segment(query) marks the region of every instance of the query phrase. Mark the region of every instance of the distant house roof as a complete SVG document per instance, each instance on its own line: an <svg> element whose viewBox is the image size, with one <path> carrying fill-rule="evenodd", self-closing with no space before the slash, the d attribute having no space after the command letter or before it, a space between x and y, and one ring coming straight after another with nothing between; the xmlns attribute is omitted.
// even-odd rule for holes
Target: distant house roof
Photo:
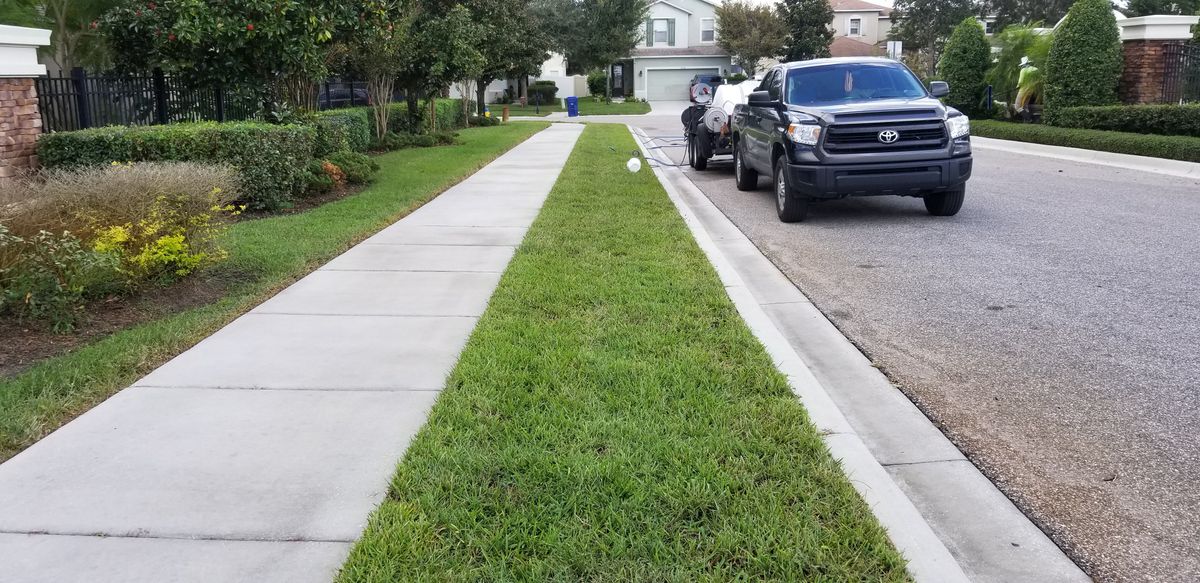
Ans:
<svg viewBox="0 0 1200 583"><path fill-rule="evenodd" d="M837 37L830 43L830 53L832 57L880 56L884 53L878 46L866 43L846 37Z"/></svg>
<svg viewBox="0 0 1200 583"><path fill-rule="evenodd" d="M835 12L840 11L845 11L868 12L873 11L880 12L882 16L890 16L892 10L890 8L862 0L830 0L830 4Z"/></svg>
<svg viewBox="0 0 1200 583"><path fill-rule="evenodd" d="M729 54L716 45L703 45L699 46L664 48L635 48L630 56L633 58L660 57L714 56L725 56Z"/></svg>

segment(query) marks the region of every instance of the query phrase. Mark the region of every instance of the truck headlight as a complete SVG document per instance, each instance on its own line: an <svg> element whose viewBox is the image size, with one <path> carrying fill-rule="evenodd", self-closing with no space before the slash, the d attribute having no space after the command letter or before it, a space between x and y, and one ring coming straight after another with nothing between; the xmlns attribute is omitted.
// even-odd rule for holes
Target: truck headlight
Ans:
<svg viewBox="0 0 1200 583"><path fill-rule="evenodd" d="M949 117L946 122L950 133L951 139L956 139L970 135L970 127L969 118L963 114L959 116Z"/></svg>
<svg viewBox="0 0 1200 583"><path fill-rule="evenodd" d="M790 124L787 129L786 133L789 139L798 144L815 146L819 140L821 129L820 125L806 124Z"/></svg>

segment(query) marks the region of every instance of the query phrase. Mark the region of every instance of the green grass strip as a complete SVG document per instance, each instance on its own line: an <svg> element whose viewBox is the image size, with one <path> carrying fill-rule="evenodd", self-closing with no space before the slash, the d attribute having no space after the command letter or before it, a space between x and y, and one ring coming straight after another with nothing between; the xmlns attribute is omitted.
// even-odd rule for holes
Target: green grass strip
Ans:
<svg viewBox="0 0 1200 583"><path fill-rule="evenodd" d="M231 258L219 268L240 282L228 296L212 304L182 312L121 331L65 355L42 362L19 376L0 382L0 461L5 460L187 348L254 306L274 292L409 212L548 125L543 122L461 130L461 145L397 151L376 158L383 168L372 185L361 193L303 213L239 223L230 228L224 241Z"/></svg>
<svg viewBox="0 0 1200 583"><path fill-rule="evenodd" d="M716 275L650 170L628 174L624 154L636 148L624 126L592 125L586 129L542 211L507 270L428 421L410 447L383 501L341 572L339 581L691 581L706 580L905 581L904 563L829 453L784 379L735 311Z"/></svg>
<svg viewBox="0 0 1200 583"><path fill-rule="evenodd" d="M1067 128L1036 124L1027 124L994 120L971 120L972 135L984 137L1050 145L1195 162L1200 162L1200 137L1168 135L1153 135L1101 130Z"/></svg>

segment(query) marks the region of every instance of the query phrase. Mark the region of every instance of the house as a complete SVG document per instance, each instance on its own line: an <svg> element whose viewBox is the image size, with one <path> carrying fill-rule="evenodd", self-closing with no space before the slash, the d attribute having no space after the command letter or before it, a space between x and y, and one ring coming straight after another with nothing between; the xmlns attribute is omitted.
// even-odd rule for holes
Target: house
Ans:
<svg viewBox="0 0 1200 583"><path fill-rule="evenodd" d="M892 25L890 8L862 0L831 0L834 16L831 25L835 35L830 47L831 56L836 57L867 56L879 56L883 54Z"/></svg>
<svg viewBox="0 0 1200 583"><path fill-rule="evenodd" d="M613 95L632 95L640 99L681 101L689 99L690 80L697 74L728 75L735 72L729 55L716 45L716 28L715 9L720 0L652 0L642 40L628 57L611 66L611 76Z"/></svg>
<svg viewBox="0 0 1200 583"><path fill-rule="evenodd" d="M558 88L557 97L562 98L575 96L580 97L589 95L586 79L584 75L568 75L565 57L561 54L551 53L549 57L542 65L539 74L528 79L528 83L545 80L553 81ZM484 90L484 96L485 103L501 103L509 94L515 98L518 94L518 78L513 78L493 80ZM449 96L453 98L461 98L461 89L456 83L449 88Z"/></svg>

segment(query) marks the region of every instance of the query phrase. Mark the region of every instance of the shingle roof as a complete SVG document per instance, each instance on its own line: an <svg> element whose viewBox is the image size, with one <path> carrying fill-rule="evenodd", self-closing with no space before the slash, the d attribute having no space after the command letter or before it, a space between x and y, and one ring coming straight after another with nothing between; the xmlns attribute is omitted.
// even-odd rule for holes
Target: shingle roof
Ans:
<svg viewBox="0 0 1200 583"><path fill-rule="evenodd" d="M891 12L890 8L862 0L829 0L834 11L878 11L884 16L888 16Z"/></svg>
<svg viewBox="0 0 1200 583"><path fill-rule="evenodd" d="M635 48L631 56L632 58L659 56L727 56L726 52L716 45L701 45L701 46L662 48Z"/></svg>
<svg viewBox="0 0 1200 583"><path fill-rule="evenodd" d="M835 57L879 56L884 52L878 46L866 43L846 37L839 36L834 38L830 45L830 56Z"/></svg>

